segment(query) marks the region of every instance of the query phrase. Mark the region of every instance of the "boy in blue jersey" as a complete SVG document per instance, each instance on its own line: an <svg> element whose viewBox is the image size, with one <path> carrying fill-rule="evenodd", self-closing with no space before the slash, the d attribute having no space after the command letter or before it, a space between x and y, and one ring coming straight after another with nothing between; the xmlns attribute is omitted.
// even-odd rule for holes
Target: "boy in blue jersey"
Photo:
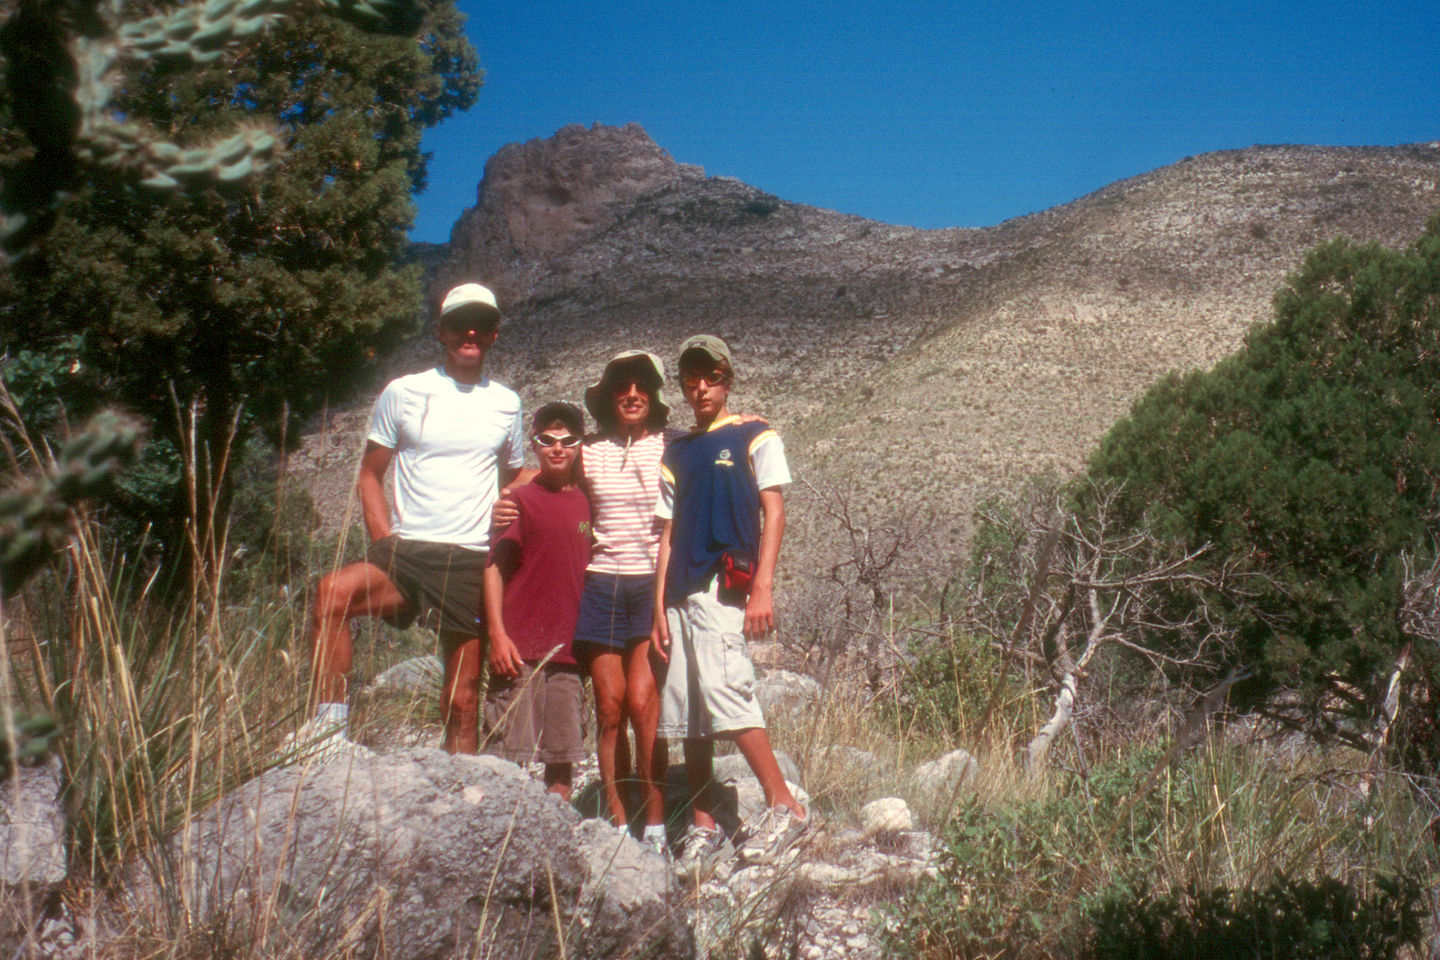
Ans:
<svg viewBox="0 0 1440 960"><path fill-rule="evenodd" d="M657 656L669 664L663 692L659 736L683 738L687 776L693 798L693 823L687 831L684 857L697 860L724 846L715 818L712 791L714 739L732 739L758 779L770 809L750 833L773 845L803 831L807 813L790 790L775 759L758 701L747 639L763 637L773 628L773 581L784 525L783 489L791 480L780 437L763 421L742 422L726 408L734 371L729 347L717 337L701 335L683 343L678 367L684 395L696 418L695 430L671 442L661 461L661 487L655 515L664 523L658 559L652 646Z"/></svg>

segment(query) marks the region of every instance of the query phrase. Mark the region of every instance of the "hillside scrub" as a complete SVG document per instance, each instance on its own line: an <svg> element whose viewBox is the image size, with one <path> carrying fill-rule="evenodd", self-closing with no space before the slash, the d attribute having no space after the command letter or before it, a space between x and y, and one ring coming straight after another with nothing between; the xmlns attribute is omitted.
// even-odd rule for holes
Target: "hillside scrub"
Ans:
<svg viewBox="0 0 1440 960"><path fill-rule="evenodd" d="M939 874L890 911L883 927L888 956L942 960L963 958L1208 957L1222 954L1184 951L1207 923L1225 926L1231 956L1394 957L1399 947L1419 947L1425 903L1420 884L1437 869L1423 826L1428 814L1397 779L1390 779L1358 809L1326 763L1337 758L1317 754L1297 757L1257 742L1236 740L1215 729L1202 749L1167 767L1154 743L1141 743L1100 758L1088 774L1052 776L1041 790L980 793L962 805L946 828Z"/></svg>
<svg viewBox="0 0 1440 960"><path fill-rule="evenodd" d="M945 687L962 722L943 731L930 725L941 713L880 710L863 676L836 675L819 703L775 720L776 743L804 768L817 812L835 825L851 823L859 807L878 796L903 796L946 844L938 877L923 887L880 921L895 937L896 956L1076 956L1089 940L1106 904L1148 906L1191 884L1264 891L1281 875L1316 881L1336 876L1358 903L1413 910L1410 900L1385 899L1385 878L1435 872L1423 823L1435 812L1381 770L1369 795L1357 801L1350 787L1360 765L1353 754L1294 754L1212 732L1204 748L1171 764L1162 750L1163 726L1128 726L1122 736L1095 738L1090 725L1055 748L1042 778L1023 770L1010 746L1029 737L1049 703L1036 672L996 678L997 648L960 629L959 621L912 619L890 622L887 648L925 639L953 654L939 666L907 660L898 684L935 708ZM300 717L307 656L299 607L287 590L252 579L247 603L226 603L223 581L181 611L150 601L143 569L130 565L95 521L80 519L60 565L33 581L3 627L11 638L28 637L8 700L55 715L72 811L70 903L124 890L126 866L140 857L162 875L167 869L164 839L227 792L279 761L274 750ZM128 906L115 918L136 956L290 956L286 923L310 923L318 918L288 916L282 903L262 896L225 929L196 928L176 890L160 889L153 900ZM917 763L978 737L978 713L994 683L1002 683L989 746L975 745L980 773L961 789L938 791L911 772ZM775 923L803 924L805 900L778 894L753 915L738 913L710 957L750 957ZM434 703L428 699L419 712L434 732ZM339 938L328 956L350 955ZM399 723L371 716L361 726ZM381 662L399 651L369 650ZM933 683L932 696L913 683ZM992 565L991 586L1003 579Z"/></svg>
<svg viewBox="0 0 1440 960"><path fill-rule="evenodd" d="M1403 251L1336 241L1316 249L1276 296L1274 320L1252 329L1242 350L1208 371L1169 376L1153 387L1111 431L1091 459L1089 478L1119 491L1108 507L1133 530L1145 525L1173 543L1209 547L1194 569L1209 572L1231 562L1251 576L1254 591L1241 601L1216 593L1190 595L1188 603L1211 602L1233 637L1228 663L1254 675L1235 692L1280 719L1366 750L1377 744L1377 722L1393 675L1403 687L1399 747L1414 771L1431 775L1440 744L1423 716L1433 711L1440 688L1440 651L1429 641L1412 644L1401 612L1406 560L1433 556L1440 467L1440 219L1436 217L1417 241ZM1102 501L1082 493L1082 509L1097 510Z"/></svg>

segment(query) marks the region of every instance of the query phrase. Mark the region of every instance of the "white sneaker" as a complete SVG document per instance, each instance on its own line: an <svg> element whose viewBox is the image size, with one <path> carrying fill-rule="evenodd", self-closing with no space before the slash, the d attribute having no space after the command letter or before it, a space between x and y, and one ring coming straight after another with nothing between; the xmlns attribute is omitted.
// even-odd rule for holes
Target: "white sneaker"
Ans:
<svg viewBox="0 0 1440 960"><path fill-rule="evenodd" d="M643 834L639 840L642 846L650 850L667 861L671 860L672 855L668 843L666 835L662 832L657 835L653 835L648 837Z"/></svg>
<svg viewBox="0 0 1440 960"><path fill-rule="evenodd" d="M365 749L347 739L345 725L313 719L283 739L276 756L284 764L306 763L311 764L326 764L354 755L356 751Z"/></svg>
<svg viewBox="0 0 1440 960"><path fill-rule="evenodd" d="M748 864L761 864L772 863L796 843L811 826L813 817L799 818L786 806L778 805L768 809L751 823L746 825L738 851L740 859Z"/></svg>
<svg viewBox="0 0 1440 960"><path fill-rule="evenodd" d="M680 879L691 882L700 883L709 878L718 866L733 855L734 847L717 827L704 827L691 824L686 830L682 843L681 853L673 860L674 871Z"/></svg>

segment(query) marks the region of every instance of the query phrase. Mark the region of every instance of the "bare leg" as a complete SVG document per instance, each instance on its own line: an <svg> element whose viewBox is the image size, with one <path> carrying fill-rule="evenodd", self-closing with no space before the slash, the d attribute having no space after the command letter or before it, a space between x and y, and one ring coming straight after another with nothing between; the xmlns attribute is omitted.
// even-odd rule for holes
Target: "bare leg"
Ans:
<svg viewBox="0 0 1440 960"><path fill-rule="evenodd" d="M656 735L660 713L660 697L650 659L649 643L641 642L630 647L626 654L626 710L635 734L636 758L635 768L641 785L643 814L646 825L658 825L664 822L664 786L668 762L668 743Z"/></svg>
<svg viewBox="0 0 1440 960"><path fill-rule="evenodd" d="M570 799L572 787L572 763L566 762L564 763L549 763L545 765L544 780L547 791L566 801Z"/></svg>
<svg viewBox="0 0 1440 960"><path fill-rule="evenodd" d="M310 633L314 654L312 698L313 703L343 703L346 699L348 675L352 667L353 649L349 621L356 616L388 616L400 611L405 604L405 597L381 569L368 562L350 564L321 578L317 587L311 618Z"/></svg>
<svg viewBox="0 0 1440 960"><path fill-rule="evenodd" d="M760 783L768 807L781 806L789 808L797 819L805 819L808 813L792 794L779 767L764 727L755 727L724 734L734 741Z"/></svg>
<svg viewBox="0 0 1440 960"><path fill-rule="evenodd" d="M683 744L687 782L691 797L694 825L698 827L716 828L713 799L713 740L687 737Z"/></svg>
<svg viewBox="0 0 1440 960"><path fill-rule="evenodd" d="M626 798L625 786L634 774L629 733L631 724L627 713L622 708L622 713L615 740L615 781L617 791L623 804Z"/></svg>
<svg viewBox="0 0 1440 960"><path fill-rule="evenodd" d="M450 753L474 754L478 752L479 740L479 691L484 645L479 637L441 636L441 647L444 654L444 680L442 685L441 706L445 729L443 748Z"/></svg>
<svg viewBox="0 0 1440 960"><path fill-rule="evenodd" d="M624 826L627 822L627 814L617 784L619 743L624 731L625 674L621 655L617 653L600 653L592 659L590 669L596 706L597 728L597 761L606 801L613 824ZM627 768L629 757L628 744L625 754Z"/></svg>

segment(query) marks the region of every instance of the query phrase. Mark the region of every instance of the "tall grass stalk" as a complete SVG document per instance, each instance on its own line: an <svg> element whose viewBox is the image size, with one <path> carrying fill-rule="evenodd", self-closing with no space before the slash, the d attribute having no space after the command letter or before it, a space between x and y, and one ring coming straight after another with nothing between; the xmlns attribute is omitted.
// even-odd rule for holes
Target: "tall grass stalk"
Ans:
<svg viewBox="0 0 1440 960"><path fill-rule="evenodd" d="M173 939L191 917L188 894L197 878L180 875L175 865L195 860L169 857L166 844L180 826L232 788L265 770L305 694L297 664L306 662L301 612L281 589L258 591L236 608L223 602L229 532L197 532L193 514L214 515L219 491L196 489L198 459L209 454L186 444L190 521L186 535L192 556L190 589L179 602L159 596L158 574L137 558L147 552L143 539L129 555L109 541L101 520L82 511L72 518L72 537L61 559L6 608L0 630L7 654L0 680L5 711L45 712L59 720L63 733L56 742L61 762L69 870L77 891L94 885L103 892L118 893L138 865L159 887L148 917L130 916L127 921L152 930L158 943ZM229 449L220 452L215 467L226 469ZM45 462L33 445L27 452L31 463ZM13 629L27 640L22 648L12 644Z"/></svg>

